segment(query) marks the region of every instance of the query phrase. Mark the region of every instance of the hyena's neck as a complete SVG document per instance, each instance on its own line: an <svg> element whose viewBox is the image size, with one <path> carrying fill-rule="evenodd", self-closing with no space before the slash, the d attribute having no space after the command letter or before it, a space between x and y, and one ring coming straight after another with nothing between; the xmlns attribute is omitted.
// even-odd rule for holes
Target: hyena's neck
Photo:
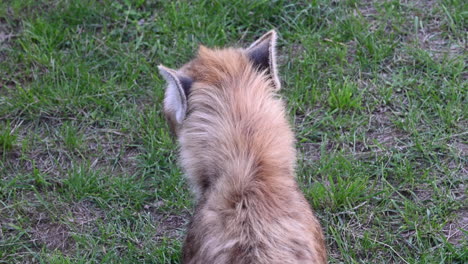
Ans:
<svg viewBox="0 0 468 264"><path fill-rule="evenodd" d="M194 109L189 109L189 114L184 124L183 134L180 139L181 147L182 164L195 186L196 193L204 193L218 186L246 189L253 182L261 182L268 184L281 179L293 180L295 160L294 138L286 118L282 101L276 97L270 83L263 74L251 69L251 72L242 72L230 83L225 83L217 87L209 86L204 84L194 85L189 101L189 105L195 105Z"/></svg>

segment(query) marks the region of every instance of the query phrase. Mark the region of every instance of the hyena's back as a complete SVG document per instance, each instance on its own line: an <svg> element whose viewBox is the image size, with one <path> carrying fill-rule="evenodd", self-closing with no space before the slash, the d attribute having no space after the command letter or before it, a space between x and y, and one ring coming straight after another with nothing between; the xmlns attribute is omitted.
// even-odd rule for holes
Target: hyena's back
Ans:
<svg viewBox="0 0 468 264"><path fill-rule="evenodd" d="M236 198L229 199L221 198L217 201L209 201L205 204L200 205L195 214L186 239L183 253L184 263L294 263L325 263L325 254L320 226L308 208L308 204L294 186L283 186L274 191L258 188Z"/></svg>
<svg viewBox="0 0 468 264"><path fill-rule="evenodd" d="M169 84L165 100L165 112L178 137L181 151L181 164L198 198L196 211L192 220L183 249L183 263L326 263L326 255L321 227L302 194L298 189L294 177L295 156L294 137L286 118L284 104L274 93L280 88L276 73L274 48L275 32L270 32L247 49L210 50L202 47L197 57L177 71L160 68Z"/></svg>

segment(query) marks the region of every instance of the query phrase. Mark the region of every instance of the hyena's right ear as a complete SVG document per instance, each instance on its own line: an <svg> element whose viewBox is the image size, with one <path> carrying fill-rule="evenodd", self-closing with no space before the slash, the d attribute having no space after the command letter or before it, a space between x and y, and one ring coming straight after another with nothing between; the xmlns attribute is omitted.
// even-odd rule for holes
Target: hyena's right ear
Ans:
<svg viewBox="0 0 468 264"><path fill-rule="evenodd" d="M276 58L276 44L277 34L275 30L271 30L265 34L253 43L247 48L247 54L252 61L259 69L263 70L267 70L268 74L272 80L276 90L280 90L281 86L277 71Z"/></svg>
<svg viewBox="0 0 468 264"><path fill-rule="evenodd" d="M165 91L164 107L164 111L168 119L170 119L170 122L174 122L174 124L170 124L175 127L174 128L182 124L186 114L187 108L187 98L190 88L192 84L192 79L188 77L183 75L172 69L167 68L161 65L158 67L161 75L163 76L167 83L167 87Z"/></svg>

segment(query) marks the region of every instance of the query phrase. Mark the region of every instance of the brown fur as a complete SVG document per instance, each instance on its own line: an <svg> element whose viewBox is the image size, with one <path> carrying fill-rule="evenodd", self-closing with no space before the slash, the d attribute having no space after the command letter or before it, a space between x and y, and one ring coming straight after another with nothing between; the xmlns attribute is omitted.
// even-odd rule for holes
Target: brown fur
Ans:
<svg viewBox="0 0 468 264"><path fill-rule="evenodd" d="M267 71L259 71L248 58L244 49L209 49L202 46L196 58L177 71L193 80L187 100L187 114L181 126L174 124L181 150L181 164L197 196L198 202L183 249L183 263L326 263L326 252L320 224L313 214L306 200L298 188L294 175L295 159L294 136L287 121L284 104L275 93L272 81L267 75Z"/></svg>

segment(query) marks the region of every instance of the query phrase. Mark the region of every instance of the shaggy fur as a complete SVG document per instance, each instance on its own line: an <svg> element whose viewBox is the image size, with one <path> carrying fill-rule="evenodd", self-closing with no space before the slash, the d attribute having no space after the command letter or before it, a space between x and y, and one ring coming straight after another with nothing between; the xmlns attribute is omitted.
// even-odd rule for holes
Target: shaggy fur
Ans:
<svg viewBox="0 0 468 264"><path fill-rule="evenodd" d="M197 197L197 207L190 225L183 249L183 263L213 263L326 263L326 252L321 227L299 189L294 177L295 159L294 136L286 118L285 105L274 92L280 87L274 59L275 31L270 31L247 49L211 49L200 47L197 57L177 71L160 66L160 70L169 85L166 91L165 112L180 144L180 162Z"/></svg>

